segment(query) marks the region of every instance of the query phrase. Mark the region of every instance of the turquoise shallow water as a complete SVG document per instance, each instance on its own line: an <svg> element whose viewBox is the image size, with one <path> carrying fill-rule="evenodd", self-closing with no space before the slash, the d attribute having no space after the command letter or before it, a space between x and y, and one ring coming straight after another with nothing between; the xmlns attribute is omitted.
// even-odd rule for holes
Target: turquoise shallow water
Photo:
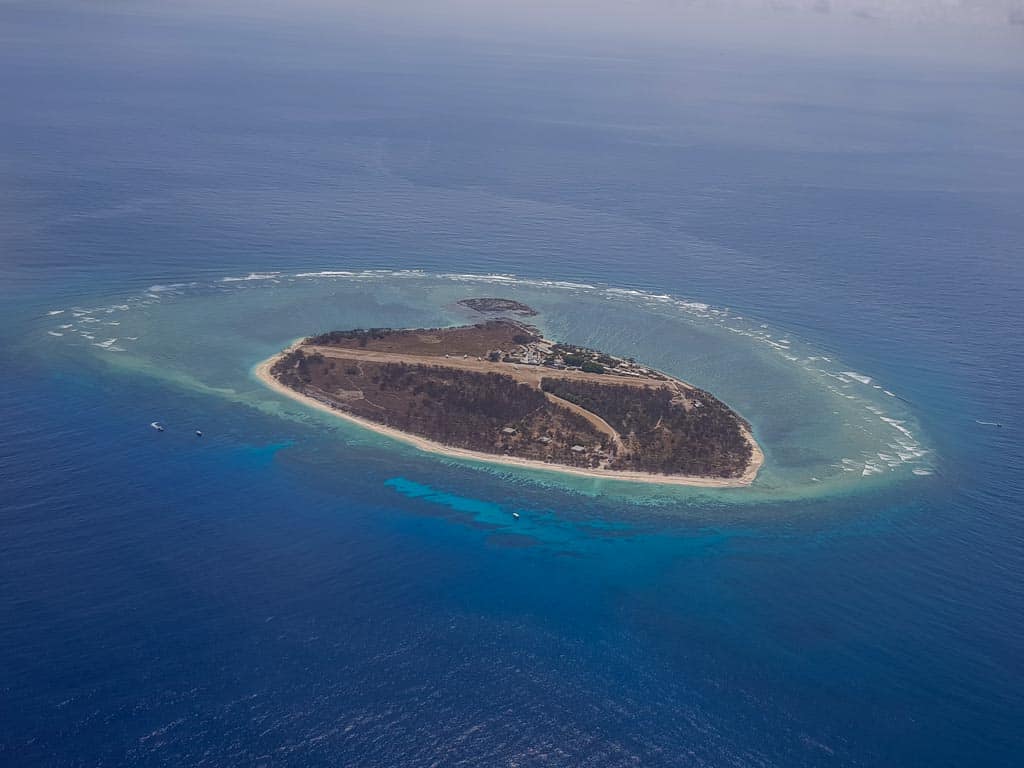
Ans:
<svg viewBox="0 0 1024 768"><path fill-rule="evenodd" d="M482 315L456 305L460 298L498 293L527 303L541 312L533 321L550 337L637 358L718 394L750 420L769 460L752 491L723 495L750 500L847 492L882 482L921 481L934 474L934 461L914 417L896 392L790 335L771 330L769 324L700 302L631 289L496 275L433 274L417 271L324 271L295 273L272 271L201 281L150 285L142 292L51 309L40 320L32 342L63 355L89 355L109 366L112 374L142 375L288 417L328 423L351 441L409 452L409 448L293 404L253 382L251 368L296 338L327 330L360 327L434 327L478 321ZM582 491L671 498L673 491L575 479L550 473L534 474L539 482L559 483Z"/></svg>
<svg viewBox="0 0 1024 768"><path fill-rule="evenodd" d="M5 766L322 765L1009 766L1023 753L1024 617L1023 270L1020 71L841 54L813 57L750 46L616 51L358 34L341 25L169 13L152 3L117 6L0 3L0 12L0 586L0 764ZM712 390L750 419L769 460L752 488L725 492L593 482L443 460L303 408L262 388L250 368L298 335L349 325L433 325L465 322L458 297L508 294L538 307L547 334L636 356Z"/></svg>

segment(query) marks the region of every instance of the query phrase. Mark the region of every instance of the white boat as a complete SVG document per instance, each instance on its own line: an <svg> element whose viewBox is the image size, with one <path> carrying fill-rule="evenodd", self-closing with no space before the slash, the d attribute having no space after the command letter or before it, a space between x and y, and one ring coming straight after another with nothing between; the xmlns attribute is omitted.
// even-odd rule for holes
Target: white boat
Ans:
<svg viewBox="0 0 1024 768"><path fill-rule="evenodd" d="M512 514L513 518L518 519L519 519L520 515L518 512L512 512Z"/></svg>
<svg viewBox="0 0 1024 768"><path fill-rule="evenodd" d="M165 431L164 426L158 422L153 422L149 425L157 431L161 432Z"/></svg>
<svg viewBox="0 0 1024 768"><path fill-rule="evenodd" d="M202 431L197 429L196 431L195 429L195 434L197 437L201 437L203 436L203 432Z"/></svg>

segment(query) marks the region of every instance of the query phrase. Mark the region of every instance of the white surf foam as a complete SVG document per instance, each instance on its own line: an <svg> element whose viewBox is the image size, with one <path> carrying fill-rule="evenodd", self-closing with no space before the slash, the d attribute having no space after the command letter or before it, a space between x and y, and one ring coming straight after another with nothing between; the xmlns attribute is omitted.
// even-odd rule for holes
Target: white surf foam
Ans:
<svg viewBox="0 0 1024 768"><path fill-rule="evenodd" d="M253 272L248 275L243 277L225 277L221 278L221 282L227 283L266 280L273 280L279 278L281 273L280 272L264 273L257 273Z"/></svg>
<svg viewBox="0 0 1024 768"><path fill-rule="evenodd" d="M862 471L862 476L866 477L884 472L883 468L872 462L866 462Z"/></svg>
<svg viewBox="0 0 1024 768"><path fill-rule="evenodd" d="M535 279L531 278L521 278L514 275L504 274L490 274L486 275L455 273L445 273L439 277L462 282L472 282L502 284L514 284L541 287L554 287L573 290L597 290L593 285L567 281Z"/></svg>
<svg viewBox="0 0 1024 768"><path fill-rule="evenodd" d="M885 416L879 418L883 422L888 424L903 434L908 438L913 439L914 437L913 433L904 426L904 421Z"/></svg>
<svg viewBox="0 0 1024 768"><path fill-rule="evenodd" d="M849 378L859 382L866 385L871 384L872 380L871 377L866 376L862 374L852 371L842 371L841 373Z"/></svg>

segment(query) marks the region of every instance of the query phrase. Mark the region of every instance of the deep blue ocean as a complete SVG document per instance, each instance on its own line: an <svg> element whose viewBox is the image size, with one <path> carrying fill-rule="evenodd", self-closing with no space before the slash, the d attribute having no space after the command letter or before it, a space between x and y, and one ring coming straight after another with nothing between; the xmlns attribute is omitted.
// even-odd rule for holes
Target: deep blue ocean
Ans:
<svg viewBox="0 0 1024 768"><path fill-rule="evenodd" d="M351 33L339 27L162 13L116 5L0 4L0 671L0 766L1005 766L1020 765L1024 734L1024 71L837 55L818 60L748 49L621 52ZM678 493L648 498L442 461L301 415L279 413L241 385L252 365L296 335L283 324L303 311L325 325L357 317L451 319L442 306L397 271L508 277L507 290L535 291L553 329L626 352L646 328L646 347L743 407L779 472L750 494ZM686 298L830 356L887 390L927 452L928 469L872 475L834 490L787 492L789 477L814 471L830 437L799 421L803 399L781 420L791 380L745 375L747 347L693 340L650 299L626 336L589 294L561 299L551 281ZM157 343L118 356L65 317L129 299ZM380 269L364 288L295 288L280 278L236 290L224 277ZM241 341L237 361L203 338L204 327ZM156 418L180 428L159 435L147 426Z"/></svg>

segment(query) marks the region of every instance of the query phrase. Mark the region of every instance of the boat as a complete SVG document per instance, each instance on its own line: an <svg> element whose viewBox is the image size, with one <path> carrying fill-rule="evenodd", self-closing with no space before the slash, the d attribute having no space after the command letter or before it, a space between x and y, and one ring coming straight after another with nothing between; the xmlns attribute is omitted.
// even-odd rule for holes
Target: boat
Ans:
<svg viewBox="0 0 1024 768"><path fill-rule="evenodd" d="M150 425L152 428L159 432L165 431L164 427L161 423L157 422L152 422Z"/></svg>
<svg viewBox="0 0 1024 768"><path fill-rule="evenodd" d="M519 519L520 515L518 512L512 512L512 515L514 519Z"/></svg>
<svg viewBox="0 0 1024 768"><path fill-rule="evenodd" d="M203 436L203 432L202 431L197 429L196 431L195 429L195 434L197 437L201 437Z"/></svg>

